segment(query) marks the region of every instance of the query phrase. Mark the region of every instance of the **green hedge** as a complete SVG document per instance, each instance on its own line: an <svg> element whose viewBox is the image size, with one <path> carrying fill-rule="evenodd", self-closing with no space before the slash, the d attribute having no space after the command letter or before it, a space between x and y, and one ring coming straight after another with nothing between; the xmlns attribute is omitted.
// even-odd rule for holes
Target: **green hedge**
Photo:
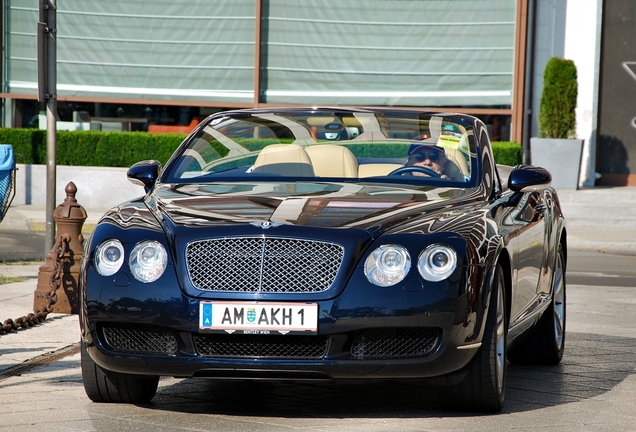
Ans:
<svg viewBox="0 0 636 432"><path fill-rule="evenodd" d="M89 131L57 131L56 161L58 165L128 167L141 160L148 159L158 159L163 165L186 136L182 134L153 134L145 132L111 132ZM17 163L32 164L46 164L47 160L46 151L46 131L35 129L0 128L0 143L7 143L13 145Z"/></svg>
<svg viewBox="0 0 636 432"><path fill-rule="evenodd" d="M182 134L154 134L143 132L111 132L89 131L57 131L57 165L128 167L141 160L156 159L165 164L171 155L186 136ZM0 143L7 143L13 145L17 163L30 164L46 164L46 131L37 129L0 128ZM522 151L520 143L506 142L494 142L492 146L496 163L513 166L521 163L522 157Z"/></svg>
<svg viewBox="0 0 636 432"><path fill-rule="evenodd" d="M493 155L497 164L505 165L514 166L518 165L522 163L522 147L520 143L514 142L493 142L492 145L493 151Z"/></svg>

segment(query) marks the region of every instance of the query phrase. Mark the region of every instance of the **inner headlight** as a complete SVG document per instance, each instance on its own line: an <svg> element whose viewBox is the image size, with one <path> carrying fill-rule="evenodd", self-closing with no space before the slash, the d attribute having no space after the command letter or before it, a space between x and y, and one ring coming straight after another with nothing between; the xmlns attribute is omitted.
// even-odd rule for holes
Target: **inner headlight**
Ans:
<svg viewBox="0 0 636 432"><path fill-rule="evenodd" d="M402 281L410 269L411 261L408 251L403 246L391 244L393 245L384 245L377 248L370 254L365 263L364 270L367 279L372 283L379 286L390 286Z"/></svg>
<svg viewBox="0 0 636 432"><path fill-rule="evenodd" d="M124 250L123 246L119 240L109 240L102 243L96 248L95 255L95 266L99 274L103 276L110 276L116 273L122 266L124 259Z"/></svg>
<svg viewBox="0 0 636 432"><path fill-rule="evenodd" d="M443 280L449 277L454 271L457 265L457 256L455 250L448 246L441 244L436 244L428 247L420 254L418 261L418 269L422 277L428 281L435 282Z"/></svg>
<svg viewBox="0 0 636 432"><path fill-rule="evenodd" d="M158 279L164 273L167 263L167 253L162 244L156 241L145 241L136 245L131 252L129 263L131 272L135 278L141 282L146 283L152 282Z"/></svg>

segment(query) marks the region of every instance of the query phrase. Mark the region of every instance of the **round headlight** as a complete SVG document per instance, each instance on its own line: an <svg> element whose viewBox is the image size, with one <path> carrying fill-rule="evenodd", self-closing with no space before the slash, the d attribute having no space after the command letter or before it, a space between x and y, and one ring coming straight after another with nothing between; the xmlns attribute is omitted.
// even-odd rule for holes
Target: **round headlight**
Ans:
<svg viewBox="0 0 636 432"><path fill-rule="evenodd" d="M422 277L428 281L435 282L443 280L449 277L454 271L457 265L457 256L455 251L449 246L440 244L436 244L428 247L420 254L418 261L418 269Z"/></svg>
<svg viewBox="0 0 636 432"><path fill-rule="evenodd" d="M383 245L376 249L370 254L365 263L364 270L367 279L372 283L379 286L389 286L394 285L403 280L410 268L411 264L410 256L407 250L403 247L399 245Z"/></svg>
<svg viewBox="0 0 636 432"><path fill-rule="evenodd" d="M152 282L158 279L163 273L167 264L167 253L163 245L155 241L145 241L138 244L133 248L129 261L130 270L134 277L141 282L146 283Z"/></svg>
<svg viewBox="0 0 636 432"><path fill-rule="evenodd" d="M116 240L109 240L100 244L95 251L95 266L99 274L103 276L110 276L116 273L122 266L124 259L124 248L120 241Z"/></svg>

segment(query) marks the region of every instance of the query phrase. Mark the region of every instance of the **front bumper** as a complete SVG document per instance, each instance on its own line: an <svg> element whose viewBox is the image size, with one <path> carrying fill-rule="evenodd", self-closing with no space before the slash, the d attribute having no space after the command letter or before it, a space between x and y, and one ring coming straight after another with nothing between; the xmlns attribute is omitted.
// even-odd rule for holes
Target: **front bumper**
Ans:
<svg viewBox="0 0 636 432"><path fill-rule="evenodd" d="M185 377L198 377L222 379L255 379L302 380L416 378L427 378L445 375L462 369L473 357L478 348L446 350L442 353L438 353L425 358L374 360L342 360L338 359L302 360L241 359L203 358L183 355L172 357L125 354L110 352L97 345L93 345L88 351L93 360L104 369L116 372L131 374Z"/></svg>
<svg viewBox="0 0 636 432"><path fill-rule="evenodd" d="M93 360L104 369L121 373L184 377L277 379L281 380L375 378L422 378L440 376L462 369L473 357L481 345L475 341L472 314L463 305L468 305L464 296L454 300L445 299L433 306L395 316L391 303L402 303L393 296L393 302L386 299L385 308L366 309L364 313L342 312L343 299L320 302L320 311L331 311L320 319L317 335L241 334L212 334L198 331L198 321L186 323L162 318L131 319L130 314L104 310L95 304L88 307L86 316L90 316L84 327L84 341ZM414 293L404 293L397 297L414 297ZM192 303L195 310L197 301L189 298L186 303Z"/></svg>
<svg viewBox="0 0 636 432"><path fill-rule="evenodd" d="M262 335L208 335L186 332L176 332L166 326L104 323L99 325L97 332L87 338L89 355L104 369L122 373L160 375L183 377L300 379L383 378L399 378L432 377L459 370L469 362L480 345L459 346L449 333L445 333L441 328L393 328L362 330L328 335L306 336Z"/></svg>

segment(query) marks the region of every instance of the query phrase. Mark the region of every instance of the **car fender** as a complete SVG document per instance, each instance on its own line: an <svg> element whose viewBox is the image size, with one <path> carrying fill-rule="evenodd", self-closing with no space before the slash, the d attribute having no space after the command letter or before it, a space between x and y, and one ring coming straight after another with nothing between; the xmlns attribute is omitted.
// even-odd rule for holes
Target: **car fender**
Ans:
<svg viewBox="0 0 636 432"><path fill-rule="evenodd" d="M468 260L473 262L465 267L466 275L466 288L474 321L474 333L465 341L468 343L481 343L484 332L486 318L490 304L490 296L497 266L501 261L505 263L504 266L505 277L507 282L506 295L509 296L511 275L510 259L504 243L504 237L497 235L490 239L487 250L487 253L480 262L475 262L475 258Z"/></svg>

